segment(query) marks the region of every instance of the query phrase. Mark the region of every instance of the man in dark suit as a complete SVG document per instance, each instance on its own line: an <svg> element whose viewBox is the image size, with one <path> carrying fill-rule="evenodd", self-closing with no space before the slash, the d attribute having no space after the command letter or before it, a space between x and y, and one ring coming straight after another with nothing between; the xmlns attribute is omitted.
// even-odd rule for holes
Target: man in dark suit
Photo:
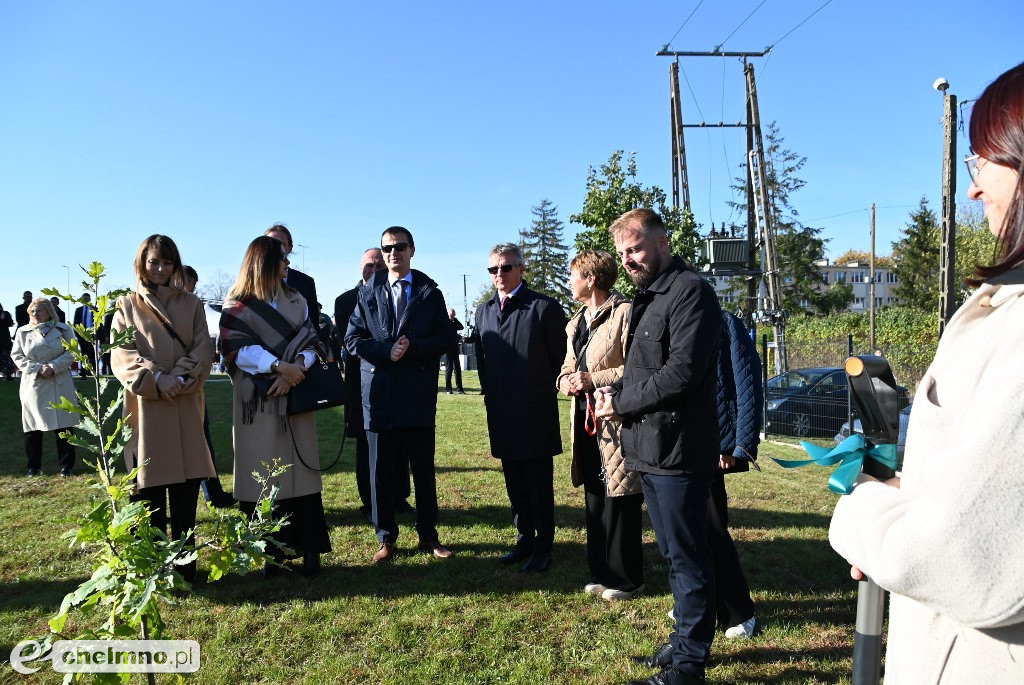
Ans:
<svg viewBox="0 0 1024 685"><path fill-rule="evenodd" d="M452 330L447 318L443 295L436 283L420 271L410 270L416 246L409 230L395 225L383 231L381 240L387 271L378 271L360 291L346 334L346 349L361 358L362 400L370 459L372 516L380 545L372 560L377 563L394 558L399 531L394 516L394 477L402 455L409 458L416 494L416 528L419 538L419 549L440 558L452 557L452 552L439 543L437 528L438 510L434 464L437 392L440 357L452 345Z"/></svg>
<svg viewBox="0 0 1024 685"><path fill-rule="evenodd" d="M95 311L91 304L91 295L83 292L82 299L85 303L75 309L73 322L75 326L81 324L87 329L92 329L94 321L94 317ZM95 354L95 348L93 344L76 334L81 351L88 359L93 369L98 373L99 369ZM91 375L88 368L84 367L80 371L80 376L87 376Z"/></svg>
<svg viewBox="0 0 1024 685"><path fill-rule="evenodd" d="M66 315L59 305L60 299L54 296L50 298L50 301L53 306L58 318L58 322L65 323L66 321Z"/></svg>
<svg viewBox="0 0 1024 685"><path fill-rule="evenodd" d="M364 419L362 405L360 375L360 359L356 355L343 351L347 397L346 406L346 435L356 440L355 453L355 469L358 493L361 501L360 512L372 524L372 504L370 479L369 448L363 423ZM359 289L370 281L373 274L387 269L380 247L365 250L361 259L361 280L354 288L338 296L335 301L334 315L339 337L343 339L347 331L348 323L355 308ZM407 460L403 459L401 463L397 465L393 480L395 487L394 496L395 510L400 513L416 514L415 509L406 501L412 492Z"/></svg>
<svg viewBox="0 0 1024 685"><path fill-rule="evenodd" d="M670 587L673 593L675 627L668 641L640 662L663 671L629 685L687 685L703 683L715 627L715 593L713 555L708 540L708 503L712 478L720 463L717 401L717 360L722 322L720 305L712 287L679 257L672 257L662 219L650 209L635 209L620 216L609 228L622 263L637 288L631 311L623 377L595 393L597 418L622 422L621 442L627 468L639 472L647 507L661 553L668 563Z"/></svg>
<svg viewBox="0 0 1024 685"><path fill-rule="evenodd" d="M554 534L553 456L562 452L558 405L555 384L566 350L566 316L561 306L551 298L530 290L523 278L525 267L521 252L514 243L495 245L490 252L488 269L497 291L493 297L479 307L475 314L475 331L470 340L478 342L479 377L485 398L491 454L502 461L502 469L518 535L514 548L499 559L506 564L525 562L524 572L542 572L550 566Z"/></svg>
<svg viewBox="0 0 1024 685"><path fill-rule="evenodd" d="M300 293L306 301L308 312L308 316L316 325L318 314L316 310L318 301L315 283L313 278L302 272L289 266L288 273L284 282ZM282 224L275 224L266 230L265 235L276 239L282 243L286 256L292 253L293 247L292 237L289 229Z"/></svg>
<svg viewBox="0 0 1024 685"><path fill-rule="evenodd" d="M448 316L455 336L453 345L446 354L446 371L445 375L446 383L446 390L447 394L452 394L452 375L454 371L456 382L456 386L458 394L465 394L462 383L461 364L459 352L459 341L460 337L458 332L464 329L463 324L457 319L455 310L452 308L448 308Z"/></svg>
<svg viewBox="0 0 1024 685"><path fill-rule="evenodd" d="M30 319L28 313L28 307L34 297L31 291L25 291L23 294L23 303L15 307L15 317L16 329L29 324Z"/></svg>

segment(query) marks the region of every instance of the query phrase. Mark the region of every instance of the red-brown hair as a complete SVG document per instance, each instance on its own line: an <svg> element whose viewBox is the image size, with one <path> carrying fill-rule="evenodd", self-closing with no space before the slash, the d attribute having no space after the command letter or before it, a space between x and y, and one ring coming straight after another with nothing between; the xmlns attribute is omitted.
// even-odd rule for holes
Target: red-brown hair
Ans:
<svg viewBox="0 0 1024 685"><path fill-rule="evenodd" d="M970 129L970 140L973 153L1017 172L1018 180L1002 227L989 227L999 234L992 266L975 266L975 274L978 281L986 280L1011 269L1024 261L1024 62L1004 73L989 85L975 103L971 114Z"/></svg>

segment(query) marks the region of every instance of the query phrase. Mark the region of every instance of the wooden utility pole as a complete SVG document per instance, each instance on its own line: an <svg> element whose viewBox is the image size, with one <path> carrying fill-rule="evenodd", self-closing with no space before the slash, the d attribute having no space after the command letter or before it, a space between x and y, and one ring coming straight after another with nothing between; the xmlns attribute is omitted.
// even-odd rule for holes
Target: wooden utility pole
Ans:
<svg viewBox="0 0 1024 685"><path fill-rule="evenodd" d="M670 66L670 95L672 139L672 180L673 206L680 207L680 202L685 212L691 212L690 197L686 159L684 131L678 75L679 67L678 58Z"/></svg>
<svg viewBox="0 0 1024 685"><path fill-rule="evenodd" d="M957 97L948 92L949 84L943 78L935 82L935 88L944 93L944 142L942 184L942 202L940 256L940 268L939 333L940 337L958 307L957 298L955 241L956 237L955 214L956 165L954 159L956 155Z"/></svg>
<svg viewBox="0 0 1024 685"><path fill-rule="evenodd" d="M869 320L869 337L871 353L873 354L876 347L875 331L876 291L875 258L876 242L876 205L872 202L871 209L871 247L869 267L870 271L870 280L869 295L870 299Z"/></svg>

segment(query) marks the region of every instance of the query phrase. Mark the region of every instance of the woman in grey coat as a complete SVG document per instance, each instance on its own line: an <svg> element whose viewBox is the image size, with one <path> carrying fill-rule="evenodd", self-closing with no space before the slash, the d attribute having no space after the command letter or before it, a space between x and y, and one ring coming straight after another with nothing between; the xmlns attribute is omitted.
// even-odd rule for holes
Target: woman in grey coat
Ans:
<svg viewBox="0 0 1024 685"><path fill-rule="evenodd" d="M75 459L74 447L58 432L76 426L80 419L77 414L52 408L51 403L59 403L64 396L77 406L77 397L70 370L73 355L61 343L75 339L71 327L59 321L51 303L45 298L37 298L28 306L29 324L18 329L11 354L12 359L21 372L20 396L29 476L41 475L42 443L43 432L55 432L61 476L67 477L71 475Z"/></svg>

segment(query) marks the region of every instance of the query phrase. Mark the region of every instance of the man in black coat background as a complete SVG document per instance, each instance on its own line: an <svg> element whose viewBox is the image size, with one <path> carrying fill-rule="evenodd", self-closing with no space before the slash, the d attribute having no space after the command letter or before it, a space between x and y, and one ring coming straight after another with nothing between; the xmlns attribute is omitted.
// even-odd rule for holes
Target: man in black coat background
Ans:
<svg viewBox="0 0 1024 685"><path fill-rule="evenodd" d="M361 501L360 513L372 524L372 507L369 458L369 449L364 424L360 376L360 358L343 350L346 390L346 435L356 440L355 453L355 470L358 494ZM346 334L350 318L355 308L359 289L370 281L373 274L387 269L380 247L366 249L361 258L361 279L355 287L336 297L334 308L335 325L342 341ZM396 512L414 514L415 510L406 500L412 493L407 460L402 460L396 467L393 481L395 486L394 499Z"/></svg>
<svg viewBox="0 0 1024 685"><path fill-rule="evenodd" d="M83 292L82 299L85 303L75 309L73 323L76 326L80 324L87 329L92 329L94 322L94 318L95 310L91 304L91 295ZM99 362L96 358L94 344L75 334L78 338L79 348L89 361L96 373L100 373ZM87 376L91 374L87 368L83 367L78 374L81 376Z"/></svg>
<svg viewBox="0 0 1024 685"><path fill-rule="evenodd" d="M318 321L319 313L317 309L318 298L314 279L306 274L290 266L284 282L300 293L306 301L309 318L313 321L315 328ZM285 225L278 223L265 230L265 235L276 239L282 243L286 256L291 254L293 250L293 242L291 232Z"/></svg>
<svg viewBox="0 0 1024 685"><path fill-rule="evenodd" d="M485 402L491 454L502 461L502 469L518 535L515 547L499 559L507 565L525 561L524 572L544 572L550 565L554 534L553 456L562 452L557 395L555 384L566 350L566 313L554 299L531 290L523 279L525 268L522 252L514 243L503 243L491 248L488 268L497 292L475 311L475 330L471 340L478 343L479 378Z"/></svg>
<svg viewBox="0 0 1024 685"><path fill-rule="evenodd" d="M708 541L708 502L713 472L718 468L720 451L716 394L721 311L714 289L680 258L671 256L666 230L660 216L648 209L635 209L620 216L609 228L622 263L637 287L631 312L623 376L609 387L597 390L595 412L600 419L622 421L622 446L627 468L640 473L644 496L660 550L669 567L669 583L673 593L675 626L669 640L641 662L664 670L632 685L684 685L703 682L715 626L715 589L712 551Z"/></svg>
<svg viewBox="0 0 1024 685"><path fill-rule="evenodd" d="M28 307L33 298L33 294L30 290L23 293L23 300L22 304L16 306L14 310L16 329L28 325L30 318L28 314Z"/></svg>
<svg viewBox="0 0 1024 685"><path fill-rule="evenodd" d="M399 533L394 510L394 478L402 457L407 457L415 486L416 502L416 525L420 550L441 558L452 557L452 552L440 544L437 531L438 509L434 466L437 392L440 358L454 342L442 292L426 274L410 269L416 246L410 231L394 225L383 232L381 240L387 271L379 271L358 291L357 304L351 316L345 339L346 350L360 358L362 404L370 458L372 516L380 545L372 560L375 564L393 558Z"/></svg>
<svg viewBox="0 0 1024 685"><path fill-rule="evenodd" d="M453 394L452 385L452 376L454 372L458 394L465 394L462 381L461 364L459 352L459 341L461 337L459 331L464 330L464 325L457 319L455 310L452 308L448 308L448 316L455 336L453 345L446 354L445 368L446 390L447 394Z"/></svg>

